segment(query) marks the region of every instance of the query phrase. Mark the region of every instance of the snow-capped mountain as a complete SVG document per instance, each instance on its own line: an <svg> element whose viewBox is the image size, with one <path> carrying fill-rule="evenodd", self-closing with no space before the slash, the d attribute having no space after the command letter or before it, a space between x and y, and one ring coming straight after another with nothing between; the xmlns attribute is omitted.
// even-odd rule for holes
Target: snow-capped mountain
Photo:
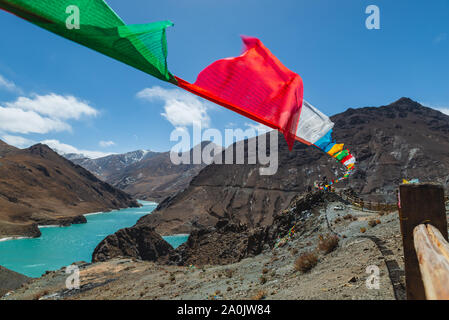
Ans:
<svg viewBox="0 0 449 320"><path fill-rule="evenodd" d="M120 172L129 166L136 163L141 161L155 156L160 153L156 152L145 150L138 150L122 154L115 154L95 159L91 159L82 154L65 154L64 157L81 166L93 173L103 180L107 181L109 176Z"/></svg>

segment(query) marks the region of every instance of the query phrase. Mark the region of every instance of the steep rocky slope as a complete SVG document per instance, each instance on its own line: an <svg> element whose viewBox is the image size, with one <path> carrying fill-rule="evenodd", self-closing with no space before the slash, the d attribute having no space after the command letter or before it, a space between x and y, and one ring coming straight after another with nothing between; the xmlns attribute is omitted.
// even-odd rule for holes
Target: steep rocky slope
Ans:
<svg viewBox="0 0 449 320"><path fill-rule="evenodd" d="M393 202L395 198L395 189L402 179L418 178L422 181L434 181L449 187L449 117L440 112L423 106L407 98L402 98L387 106L350 109L331 118L335 122L334 137L338 142L344 142L358 160L356 170L350 179L337 185L337 188L353 188L355 192L367 200ZM293 197L313 186L313 182L324 178L331 180L341 168L333 159L316 149L297 142L290 153L283 138L279 135L279 168L276 174L271 176L261 176L258 171L259 165L224 165L212 164L203 169L191 182L187 189L173 197L161 202L153 214L142 218L138 223L148 223L156 227L156 231L162 234L187 233L199 226L214 226L220 218L227 218L247 224L251 227L270 225L273 220L273 214L287 207Z"/></svg>
<svg viewBox="0 0 449 320"><path fill-rule="evenodd" d="M82 214L134 206L138 206L137 202L129 195L98 179L88 171L58 155L46 145L38 144L26 149L20 150L1 143L0 174L0 237L15 236L40 236L37 224L60 224L81 223L87 221ZM8 152L4 152L7 148Z"/></svg>

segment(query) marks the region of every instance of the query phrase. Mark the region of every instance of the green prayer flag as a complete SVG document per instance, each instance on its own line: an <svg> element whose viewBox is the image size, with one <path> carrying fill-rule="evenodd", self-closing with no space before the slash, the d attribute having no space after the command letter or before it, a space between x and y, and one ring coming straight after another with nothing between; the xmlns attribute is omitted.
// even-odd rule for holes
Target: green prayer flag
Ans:
<svg viewBox="0 0 449 320"><path fill-rule="evenodd" d="M169 21L164 21L139 25L126 25L114 11L102 0L0 0L0 8L10 12L38 26L118 60L165 81L176 82L172 74L168 71L167 61L166 28L174 24Z"/></svg>

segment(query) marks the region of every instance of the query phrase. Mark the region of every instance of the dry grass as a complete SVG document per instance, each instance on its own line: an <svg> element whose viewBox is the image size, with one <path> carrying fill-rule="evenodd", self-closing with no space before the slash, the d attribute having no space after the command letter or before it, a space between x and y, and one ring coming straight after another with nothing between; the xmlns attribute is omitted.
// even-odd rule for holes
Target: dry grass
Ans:
<svg viewBox="0 0 449 320"><path fill-rule="evenodd" d="M328 234L325 236L320 235L319 238L318 246L317 246L320 251L326 254L327 254L333 251L337 248L339 243L339 239L338 236L332 234Z"/></svg>
<svg viewBox="0 0 449 320"><path fill-rule="evenodd" d="M250 300L261 300L265 298L267 294L268 293L264 290L259 290L255 295L250 298Z"/></svg>
<svg viewBox="0 0 449 320"><path fill-rule="evenodd" d="M34 300L38 300L43 297L49 294L49 291L48 290L44 290L44 291L39 292L35 294L34 294L32 299Z"/></svg>
<svg viewBox="0 0 449 320"><path fill-rule="evenodd" d="M306 252L301 255L296 259L294 264L295 270L299 271L304 273L312 269L318 262L318 257L315 253L311 252Z"/></svg>

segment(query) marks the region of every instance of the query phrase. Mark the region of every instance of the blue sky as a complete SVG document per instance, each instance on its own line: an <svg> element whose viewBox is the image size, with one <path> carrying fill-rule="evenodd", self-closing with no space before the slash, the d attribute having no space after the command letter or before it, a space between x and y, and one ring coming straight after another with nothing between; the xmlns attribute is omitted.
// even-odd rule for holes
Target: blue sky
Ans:
<svg viewBox="0 0 449 320"><path fill-rule="evenodd" d="M257 36L286 66L303 77L305 98L326 114L332 115L353 107L384 105L406 96L432 107L449 110L449 2L445 0L421 1L375 1L229 0L225 1L197 0L168 0L160 1L138 0L108 0L108 4L130 25L170 19L175 25L167 30L168 48L168 64L171 72L189 81L194 81L198 73L210 63L221 58L239 55L242 47L239 35ZM167 151L174 143L168 139L174 127L183 125L176 117L176 109L167 110L174 87L119 62L52 34L10 14L0 11L0 112L0 120L0 137L21 146L40 141L51 141L65 150L93 151L93 156L114 152L119 153L139 149ZM228 110L180 93L179 99L205 122L207 126L222 130L230 126L243 128L253 122ZM372 3L380 8L380 30L368 30L365 26L365 8ZM68 107L63 114L56 114L55 106ZM145 93L145 88L153 91L152 100ZM14 120L25 119L17 124Z"/></svg>

